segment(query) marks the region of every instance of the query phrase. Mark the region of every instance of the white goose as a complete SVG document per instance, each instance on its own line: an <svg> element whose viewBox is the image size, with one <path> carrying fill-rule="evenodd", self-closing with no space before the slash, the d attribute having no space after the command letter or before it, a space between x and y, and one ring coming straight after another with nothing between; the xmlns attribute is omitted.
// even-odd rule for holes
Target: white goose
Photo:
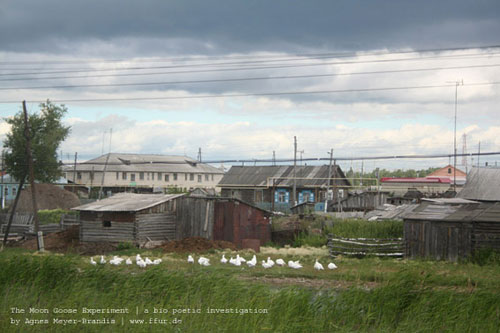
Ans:
<svg viewBox="0 0 500 333"><path fill-rule="evenodd" d="M127 258L125 262L126 265L131 265L132 264L132 260L129 258Z"/></svg>
<svg viewBox="0 0 500 333"><path fill-rule="evenodd" d="M242 257L239 256L239 254L237 254L237 258L236 258L240 263L244 262L243 263L247 261Z"/></svg>
<svg viewBox="0 0 500 333"><path fill-rule="evenodd" d="M136 263L139 267L144 268L147 266L146 262L140 258L140 259L136 261Z"/></svg>
<svg viewBox="0 0 500 333"><path fill-rule="evenodd" d="M159 265L162 261L162 259L157 259L153 260L153 265Z"/></svg>
<svg viewBox="0 0 500 333"><path fill-rule="evenodd" d="M187 262L190 263L194 263L194 258L190 255L188 255L188 257Z"/></svg>
<svg viewBox="0 0 500 333"><path fill-rule="evenodd" d="M298 269L302 268L302 265L298 262L300 261L290 261L289 260L288 265L290 268Z"/></svg>
<svg viewBox="0 0 500 333"><path fill-rule="evenodd" d="M273 267L275 263L269 256L267 259L267 263L272 267Z"/></svg>
<svg viewBox="0 0 500 333"><path fill-rule="evenodd" d="M220 262L224 264L228 262L228 260L226 259L224 254L223 254L221 259Z"/></svg>
<svg viewBox="0 0 500 333"><path fill-rule="evenodd" d="M153 260L152 262L147 256L145 260L146 265L152 265L153 264Z"/></svg>
<svg viewBox="0 0 500 333"><path fill-rule="evenodd" d="M100 264L105 264L106 262L107 261L103 258L105 257L101 255Z"/></svg>
<svg viewBox="0 0 500 333"><path fill-rule="evenodd" d="M337 266L333 263L329 263L327 267L332 270L337 268Z"/></svg>
<svg viewBox="0 0 500 333"><path fill-rule="evenodd" d="M256 256L254 254L252 258L252 259L246 262L249 267L255 267L255 266L257 262Z"/></svg>
<svg viewBox="0 0 500 333"><path fill-rule="evenodd" d="M262 267L266 269L273 267L268 263L266 261L262 260Z"/></svg>
<svg viewBox="0 0 500 333"><path fill-rule="evenodd" d="M92 256L90 259L90 264L95 265L97 264L95 260L94 260Z"/></svg>
<svg viewBox="0 0 500 333"><path fill-rule="evenodd" d="M200 257L198 260L198 263L203 266L210 266L209 259L204 257Z"/></svg>
<svg viewBox="0 0 500 333"><path fill-rule="evenodd" d="M280 258L276 260L276 264L280 266L285 266L286 264L284 260Z"/></svg>
<svg viewBox="0 0 500 333"><path fill-rule="evenodd" d="M317 258L316 261L314 265L314 269L319 270L324 270L324 268L322 264L318 262Z"/></svg>

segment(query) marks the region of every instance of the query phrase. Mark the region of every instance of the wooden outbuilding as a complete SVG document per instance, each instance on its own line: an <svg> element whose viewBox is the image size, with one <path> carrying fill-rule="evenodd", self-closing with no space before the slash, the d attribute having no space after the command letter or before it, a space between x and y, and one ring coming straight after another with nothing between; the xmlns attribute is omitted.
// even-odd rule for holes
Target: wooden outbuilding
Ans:
<svg viewBox="0 0 500 333"><path fill-rule="evenodd" d="M153 240L175 239L177 202L184 194L167 195L159 194L147 194L119 193L109 198L73 208L80 212L80 240L86 242L104 241L113 242L127 242L138 243Z"/></svg>
<svg viewBox="0 0 500 333"><path fill-rule="evenodd" d="M481 202L457 198L451 199L427 199L411 213L404 217L405 256L409 258L430 258L440 260L456 261L469 257L481 249L490 249L500 251L500 202Z"/></svg>

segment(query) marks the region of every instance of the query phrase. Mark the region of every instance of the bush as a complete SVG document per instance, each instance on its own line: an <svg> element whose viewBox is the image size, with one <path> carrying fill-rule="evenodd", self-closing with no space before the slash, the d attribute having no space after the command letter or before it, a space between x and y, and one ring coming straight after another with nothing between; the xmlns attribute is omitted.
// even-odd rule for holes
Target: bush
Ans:
<svg viewBox="0 0 500 333"><path fill-rule="evenodd" d="M292 246L295 247L307 246L314 247L321 247L327 244L327 238L325 235L317 234L312 234L305 232L300 232L295 238L293 243Z"/></svg>
<svg viewBox="0 0 500 333"><path fill-rule="evenodd" d="M63 214L66 215L78 215L78 212L69 210L57 209L53 210L39 210L38 213L38 217L40 224L47 224L60 223L61 217Z"/></svg>

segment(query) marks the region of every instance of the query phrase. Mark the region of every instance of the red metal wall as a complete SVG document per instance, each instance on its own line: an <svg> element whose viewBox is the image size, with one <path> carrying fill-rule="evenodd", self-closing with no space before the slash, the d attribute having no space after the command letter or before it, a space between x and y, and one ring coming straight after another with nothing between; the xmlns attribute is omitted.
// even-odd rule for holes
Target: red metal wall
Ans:
<svg viewBox="0 0 500 333"><path fill-rule="evenodd" d="M215 205L214 233L214 240L223 240L232 242L240 248L242 239L259 239L261 246L271 240L271 233L270 229L269 218L265 216L264 211L255 208L238 201L229 200L227 201L217 201Z"/></svg>

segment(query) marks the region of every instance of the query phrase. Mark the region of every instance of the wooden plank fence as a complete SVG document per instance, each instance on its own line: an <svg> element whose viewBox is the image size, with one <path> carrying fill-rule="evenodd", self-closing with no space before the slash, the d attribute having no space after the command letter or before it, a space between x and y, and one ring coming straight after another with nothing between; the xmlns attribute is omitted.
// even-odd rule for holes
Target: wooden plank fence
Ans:
<svg viewBox="0 0 500 333"><path fill-rule="evenodd" d="M404 242L402 238L387 238L383 239L373 238L346 238L338 236L330 235L329 234L328 245L330 253L333 257L340 255L363 257L363 256L394 257L403 257L404 253Z"/></svg>

